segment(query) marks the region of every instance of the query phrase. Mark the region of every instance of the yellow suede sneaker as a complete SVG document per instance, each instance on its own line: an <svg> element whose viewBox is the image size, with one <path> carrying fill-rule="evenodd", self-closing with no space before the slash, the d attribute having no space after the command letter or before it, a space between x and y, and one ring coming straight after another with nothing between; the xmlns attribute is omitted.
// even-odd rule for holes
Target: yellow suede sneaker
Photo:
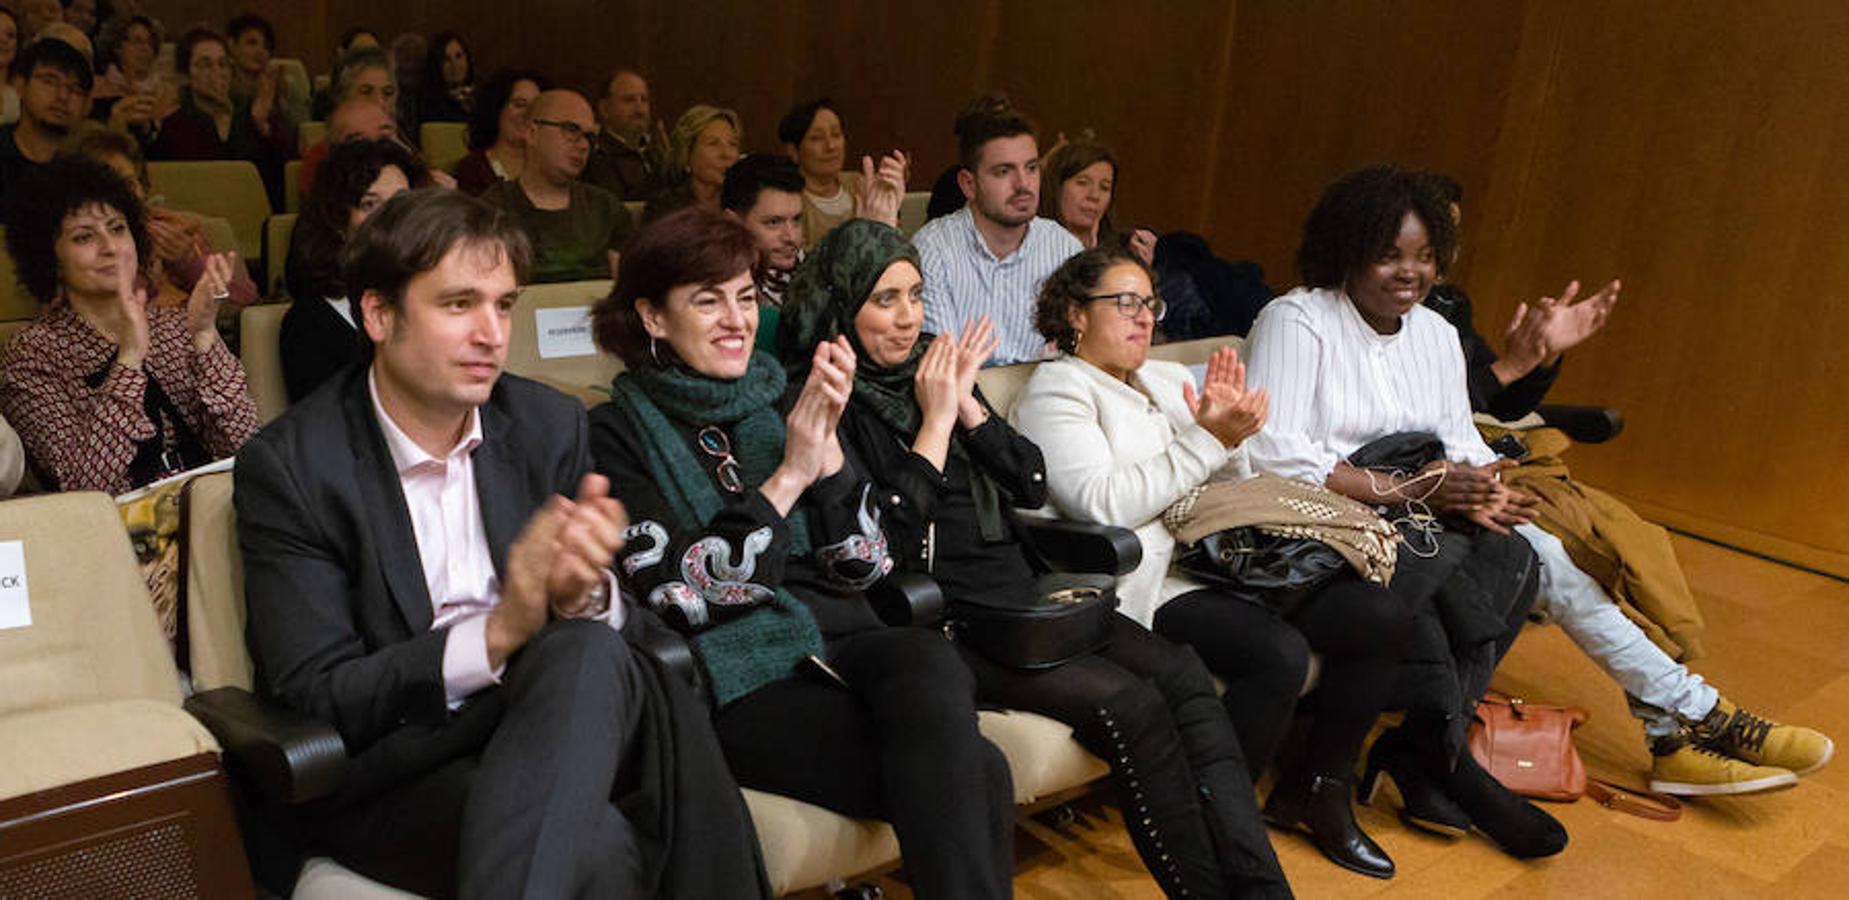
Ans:
<svg viewBox="0 0 1849 900"><path fill-rule="evenodd" d="M1797 784L1798 776L1786 769L1753 765L1691 742L1684 734L1656 740L1652 747L1653 763L1649 786L1652 791L1681 796L1707 796L1755 793L1789 787Z"/></svg>
<svg viewBox="0 0 1849 900"><path fill-rule="evenodd" d="M1691 727L1691 737L1695 744L1752 764L1786 769L1798 775L1811 773L1823 767L1833 756L1833 741L1819 732L1808 728L1780 724L1760 717L1736 706L1722 696L1710 714Z"/></svg>

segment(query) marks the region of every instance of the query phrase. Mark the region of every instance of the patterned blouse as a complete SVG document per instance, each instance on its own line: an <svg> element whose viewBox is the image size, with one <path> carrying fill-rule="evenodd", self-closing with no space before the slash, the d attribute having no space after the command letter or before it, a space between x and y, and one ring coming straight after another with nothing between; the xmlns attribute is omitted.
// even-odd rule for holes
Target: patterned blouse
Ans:
<svg viewBox="0 0 1849 900"><path fill-rule="evenodd" d="M128 369L115 363L118 346L84 322L66 302L55 302L12 341L0 366L0 413L16 427L25 445L28 460L44 487L57 490L97 490L116 495L209 460L184 460L180 451L183 430L214 459L235 454L259 427L241 364L220 341L204 354L195 353L182 309L151 306L148 311L149 351L140 368ZM156 470L131 472L131 467L158 433L161 439ZM176 410L181 421L174 424L165 409ZM155 402L164 393L170 407Z"/></svg>

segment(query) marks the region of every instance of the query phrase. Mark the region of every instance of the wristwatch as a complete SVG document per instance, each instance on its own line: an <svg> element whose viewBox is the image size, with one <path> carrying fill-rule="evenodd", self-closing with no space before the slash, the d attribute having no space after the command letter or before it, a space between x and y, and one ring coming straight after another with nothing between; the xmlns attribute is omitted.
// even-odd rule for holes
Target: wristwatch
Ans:
<svg viewBox="0 0 1849 900"><path fill-rule="evenodd" d="M609 610L611 599L607 580L601 580L586 593L584 606L576 612L569 615L560 614L562 618L586 619L599 617Z"/></svg>

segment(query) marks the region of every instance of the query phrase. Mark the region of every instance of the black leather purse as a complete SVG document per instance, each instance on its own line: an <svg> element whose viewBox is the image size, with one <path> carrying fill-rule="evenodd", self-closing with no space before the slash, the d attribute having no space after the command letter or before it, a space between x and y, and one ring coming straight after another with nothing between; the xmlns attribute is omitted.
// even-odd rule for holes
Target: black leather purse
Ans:
<svg viewBox="0 0 1849 900"><path fill-rule="evenodd" d="M1317 540L1271 535L1249 526L1229 529L1208 535L1177 557L1176 566L1183 575L1243 600L1272 609L1281 615L1289 615L1305 598L1349 567L1339 552Z"/></svg>
<svg viewBox="0 0 1849 900"><path fill-rule="evenodd" d="M1010 604L957 600L950 603L946 618L945 632L997 664L1022 670L1043 670L1100 650L1109 643L1112 616L1118 605L1113 576L1053 572L1040 577L1028 602Z"/></svg>

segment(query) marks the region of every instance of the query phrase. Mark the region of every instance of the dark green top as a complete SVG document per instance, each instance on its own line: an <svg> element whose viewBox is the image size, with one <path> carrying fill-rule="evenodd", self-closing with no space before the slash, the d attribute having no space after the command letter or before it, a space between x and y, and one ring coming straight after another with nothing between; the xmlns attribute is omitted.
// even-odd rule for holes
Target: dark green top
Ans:
<svg viewBox="0 0 1849 900"><path fill-rule="evenodd" d="M580 182L572 183L569 207L561 210L540 210L533 205L517 180L501 182L486 189L481 199L510 213L518 221L532 243L534 254L531 282L542 283L612 278L606 251L619 250L633 230L633 224L620 199L606 190Z"/></svg>

